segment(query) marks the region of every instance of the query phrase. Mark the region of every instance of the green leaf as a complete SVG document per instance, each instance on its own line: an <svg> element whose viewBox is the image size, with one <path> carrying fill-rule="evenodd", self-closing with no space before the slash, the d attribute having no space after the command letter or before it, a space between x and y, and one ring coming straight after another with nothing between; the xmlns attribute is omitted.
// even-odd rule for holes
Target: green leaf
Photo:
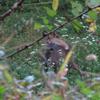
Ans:
<svg viewBox="0 0 100 100"><path fill-rule="evenodd" d="M50 17L54 17L56 15L56 11L53 10L47 7L44 7L44 8L47 12L47 13Z"/></svg>
<svg viewBox="0 0 100 100"><path fill-rule="evenodd" d="M48 25L49 23L48 19L46 17L42 17L44 24Z"/></svg>
<svg viewBox="0 0 100 100"><path fill-rule="evenodd" d="M52 5L53 10L55 10L55 12L58 8L59 4L59 0L53 0Z"/></svg>
<svg viewBox="0 0 100 100"><path fill-rule="evenodd" d="M83 7L78 1L74 2L76 1L72 2L71 1L72 8L72 12L74 16L80 15L79 14L82 12L83 8Z"/></svg>
<svg viewBox="0 0 100 100"><path fill-rule="evenodd" d="M5 91L5 87L4 86L0 86L0 96L2 93L3 95Z"/></svg>
<svg viewBox="0 0 100 100"><path fill-rule="evenodd" d="M83 94L88 96L88 95L92 93L92 90L90 88L86 87L83 89L82 88L80 92Z"/></svg>
<svg viewBox="0 0 100 100"><path fill-rule="evenodd" d="M48 29L50 30L54 27L52 25L47 25Z"/></svg>
<svg viewBox="0 0 100 100"><path fill-rule="evenodd" d="M56 93L53 93L52 98L52 100L63 100L63 97L60 95Z"/></svg>
<svg viewBox="0 0 100 100"><path fill-rule="evenodd" d="M3 72L5 77L8 82L12 82L13 81L12 77L8 71L9 70L4 70Z"/></svg>
<svg viewBox="0 0 100 100"><path fill-rule="evenodd" d="M39 23L35 23L34 25L34 29L38 29L42 28L42 25Z"/></svg>
<svg viewBox="0 0 100 100"><path fill-rule="evenodd" d="M100 83L99 82L97 83L92 86L91 85L91 89L96 91L100 91Z"/></svg>
<svg viewBox="0 0 100 100"><path fill-rule="evenodd" d="M72 23L73 28L78 32L82 30L83 29L83 25L79 22L81 21L76 20L75 19Z"/></svg>
<svg viewBox="0 0 100 100"><path fill-rule="evenodd" d="M92 11L88 12L88 14L92 20L96 20L97 16L97 15L96 11Z"/></svg>
<svg viewBox="0 0 100 100"><path fill-rule="evenodd" d="M79 80L76 81L76 82L80 88L80 89L84 89L86 87L86 83Z"/></svg>
<svg viewBox="0 0 100 100"><path fill-rule="evenodd" d="M91 100L100 100L100 92L96 92L98 93L93 94Z"/></svg>
<svg viewBox="0 0 100 100"><path fill-rule="evenodd" d="M4 86L0 86L0 100L3 100L4 96L4 94L6 90Z"/></svg>

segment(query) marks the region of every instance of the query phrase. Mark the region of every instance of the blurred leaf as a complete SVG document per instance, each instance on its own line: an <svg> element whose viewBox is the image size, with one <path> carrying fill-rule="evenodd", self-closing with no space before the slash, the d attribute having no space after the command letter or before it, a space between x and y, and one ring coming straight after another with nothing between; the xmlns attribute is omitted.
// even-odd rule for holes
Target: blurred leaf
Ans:
<svg viewBox="0 0 100 100"><path fill-rule="evenodd" d="M98 12L100 12L100 7L97 7L96 10Z"/></svg>
<svg viewBox="0 0 100 100"><path fill-rule="evenodd" d="M93 94L91 100L100 100L100 92Z"/></svg>
<svg viewBox="0 0 100 100"><path fill-rule="evenodd" d="M81 89L84 89L86 87L86 83L79 80L76 81L76 82Z"/></svg>
<svg viewBox="0 0 100 100"><path fill-rule="evenodd" d="M50 30L54 27L52 25L47 25L48 29Z"/></svg>
<svg viewBox="0 0 100 100"><path fill-rule="evenodd" d="M4 98L4 94L6 90L4 86L0 86L0 100L3 100Z"/></svg>
<svg viewBox="0 0 100 100"><path fill-rule="evenodd" d="M99 5L100 5L100 0L86 0L86 5L87 5L91 8L95 7Z"/></svg>
<svg viewBox="0 0 100 100"><path fill-rule="evenodd" d="M49 96L43 97L43 99L41 100L51 100L51 95Z"/></svg>
<svg viewBox="0 0 100 100"><path fill-rule="evenodd" d="M5 91L5 87L4 86L0 86L0 96L2 93L3 95Z"/></svg>
<svg viewBox="0 0 100 100"><path fill-rule="evenodd" d="M56 93L55 92L52 96L52 100L63 100L64 98L60 95Z"/></svg>
<svg viewBox="0 0 100 100"><path fill-rule="evenodd" d="M45 17L42 17L44 24L48 25L49 24L49 20Z"/></svg>
<svg viewBox="0 0 100 100"><path fill-rule="evenodd" d="M87 31L91 32L95 32L97 28L96 25L96 23L94 22L89 25L89 30Z"/></svg>
<svg viewBox="0 0 100 100"><path fill-rule="evenodd" d="M87 96L91 94L92 92L92 90L90 88L87 87L83 88L79 91L85 95L87 95Z"/></svg>
<svg viewBox="0 0 100 100"><path fill-rule="evenodd" d="M55 10L55 12L58 8L59 4L59 0L53 0L52 5L53 10Z"/></svg>
<svg viewBox="0 0 100 100"><path fill-rule="evenodd" d="M72 23L74 29L78 32L82 30L83 29L83 25L79 22L81 21L76 20L75 19Z"/></svg>
<svg viewBox="0 0 100 100"><path fill-rule="evenodd" d="M56 11L53 10L47 7L44 7L44 8L47 12L47 13L50 17L54 17L56 15Z"/></svg>
<svg viewBox="0 0 100 100"><path fill-rule="evenodd" d="M25 81L23 81L19 83L20 85L24 87L29 85L29 83Z"/></svg>
<svg viewBox="0 0 100 100"><path fill-rule="evenodd" d="M72 48L66 56L64 62L61 67L60 70L61 71L62 71L66 68L65 67L69 62L72 56L73 52L75 48L76 47L72 47Z"/></svg>
<svg viewBox="0 0 100 100"><path fill-rule="evenodd" d="M97 15L96 11L92 11L88 12L89 17L93 20L96 20L97 16Z"/></svg>
<svg viewBox="0 0 100 100"><path fill-rule="evenodd" d="M8 71L9 70L4 70L3 72L5 77L8 82L12 82L13 81L12 77Z"/></svg>
<svg viewBox="0 0 100 100"><path fill-rule="evenodd" d="M95 21L94 20L90 18L86 18L85 20L87 23L91 23Z"/></svg>
<svg viewBox="0 0 100 100"><path fill-rule="evenodd" d="M35 23L34 25L34 29L38 29L42 28L42 25L39 23Z"/></svg>
<svg viewBox="0 0 100 100"><path fill-rule="evenodd" d="M82 12L83 8L83 6L77 1L73 1L71 2L72 8L72 12L74 16L76 16Z"/></svg>
<svg viewBox="0 0 100 100"><path fill-rule="evenodd" d="M42 100L63 100L64 98L60 95L56 93L54 93L50 95L43 98Z"/></svg>
<svg viewBox="0 0 100 100"><path fill-rule="evenodd" d="M91 89L95 90L96 91L100 91L100 83L99 82L97 83L92 86L91 85Z"/></svg>

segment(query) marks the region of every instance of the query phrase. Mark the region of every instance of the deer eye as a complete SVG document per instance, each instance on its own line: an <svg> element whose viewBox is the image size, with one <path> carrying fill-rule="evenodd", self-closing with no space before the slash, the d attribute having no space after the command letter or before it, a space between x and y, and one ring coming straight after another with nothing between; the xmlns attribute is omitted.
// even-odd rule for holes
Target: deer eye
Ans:
<svg viewBox="0 0 100 100"><path fill-rule="evenodd" d="M55 49L51 48L49 49L52 51Z"/></svg>

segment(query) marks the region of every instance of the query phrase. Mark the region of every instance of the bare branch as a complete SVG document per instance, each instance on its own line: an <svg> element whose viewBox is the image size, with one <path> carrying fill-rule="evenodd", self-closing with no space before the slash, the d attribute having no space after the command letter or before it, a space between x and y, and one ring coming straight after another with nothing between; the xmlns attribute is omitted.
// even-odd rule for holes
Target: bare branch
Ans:
<svg viewBox="0 0 100 100"><path fill-rule="evenodd" d="M10 14L16 10L19 6L21 6L24 0L17 0L17 2L15 2L11 8L3 14L1 15L0 16L0 21L3 21L6 17L10 16Z"/></svg>

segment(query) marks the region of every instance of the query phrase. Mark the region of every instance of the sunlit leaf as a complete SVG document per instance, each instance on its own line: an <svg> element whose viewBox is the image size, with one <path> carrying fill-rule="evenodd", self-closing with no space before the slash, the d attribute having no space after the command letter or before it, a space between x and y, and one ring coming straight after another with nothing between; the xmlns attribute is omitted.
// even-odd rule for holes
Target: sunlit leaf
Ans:
<svg viewBox="0 0 100 100"><path fill-rule="evenodd" d="M53 93L52 98L52 100L63 100L64 98L60 95L56 93Z"/></svg>
<svg viewBox="0 0 100 100"><path fill-rule="evenodd" d="M60 95L54 92L50 95L45 97L44 96L42 100L63 100L64 98Z"/></svg>
<svg viewBox="0 0 100 100"><path fill-rule="evenodd" d="M80 88L83 89L86 87L86 83L79 80L76 80L77 83Z"/></svg>
<svg viewBox="0 0 100 100"><path fill-rule="evenodd" d="M12 82L13 81L12 77L8 71L9 70L4 70L3 72L5 77L8 82Z"/></svg>
<svg viewBox="0 0 100 100"><path fill-rule="evenodd" d="M49 96L43 97L43 99L41 100L51 100L51 95Z"/></svg>
<svg viewBox="0 0 100 100"><path fill-rule="evenodd" d="M54 17L56 15L56 11L53 10L47 7L44 7L44 8L47 12L47 13L50 17Z"/></svg>
<svg viewBox="0 0 100 100"><path fill-rule="evenodd" d="M0 94L3 94L5 91L5 87L4 86L0 86Z"/></svg>
<svg viewBox="0 0 100 100"><path fill-rule="evenodd" d="M4 96L4 94L6 90L4 86L0 86L0 100L3 100Z"/></svg>
<svg viewBox="0 0 100 100"><path fill-rule="evenodd" d="M100 12L100 7L97 7L96 10L98 12Z"/></svg>
<svg viewBox="0 0 100 100"><path fill-rule="evenodd" d="M47 25L47 27L50 31L53 27L52 25Z"/></svg>
<svg viewBox="0 0 100 100"><path fill-rule="evenodd" d="M42 28L42 25L39 23L35 23L34 25L34 29L38 29Z"/></svg>
<svg viewBox="0 0 100 100"><path fill-rule="evenodd" d="M89 17L93 20L96 20L97 16L97 15L96 11L92 11L88 12Z"/></svg>
<svg viewBox="0 0 100 100"><path fill-rule="evenodd" d="M98 82L92 86L91 85L91 89L98 91L100 91L100 83Z"/></svg>
<svg viewBox="0 0 100 100"><path fill-rule="evenodd" d="M73 52L75 48L76 47L72 47L72 48L66 56L64 61L60 69L60 71L62 71L66 68L65 67L69 62L72 56Z"/></svg>
<svg viewBox="0 0 100 100"><path fill-rule="evenodd" d="M94 21L94 20L90 18L86 18L85 21L88 23L93 23Z"/></svg>
<svg viewBox="0 0 100 100"><path fill-rule="evenodd" d="M53 10L55 10L55 12L58 8L59 4L59 0L53 0L52 5Z"/></svg>
<svg viewBox="0 0 100 100"><path fill-rule="evenodd" d="M91 23L89 27L89 30L87 31L91 32L95 32L97 28L96 25L95 21L94 23Z"/></svg>
<svg viewBox="0 0 100 100"><path fill-rule="evenodd" d="M29 85L29 83L25 81L23 81L19 83L20 85L24 87Z"/></svg>
<svg viewBox="0 0 100 100"><path fill-rule="evenodd" d="M83 29L83 25L79 22L81 21L76 20L75 19L72 23L74 29L78 32L82 30Z"/></svg>
<svg viewBox="0 0 100 100"><path fill-rule="evenodd" d="M42 17L44 24L48 25L49 24L49 20L45 17Z"/></svg>
<svg viewBox="0 0 100 100"><path fill-rule="evenodd" d="M98 92L92 95L92 99L90 100L100 100L100 92Z"/></svg>
<svg viewBox="0 0 100 100"><path fill-rule="evenodd" d="M81 89L81 91L79 92L84 93L82 94L89 96L87 95L91 94L91 92L92 92L90 88L86 87L88 88L84 87L86 88Z"/></svg>

